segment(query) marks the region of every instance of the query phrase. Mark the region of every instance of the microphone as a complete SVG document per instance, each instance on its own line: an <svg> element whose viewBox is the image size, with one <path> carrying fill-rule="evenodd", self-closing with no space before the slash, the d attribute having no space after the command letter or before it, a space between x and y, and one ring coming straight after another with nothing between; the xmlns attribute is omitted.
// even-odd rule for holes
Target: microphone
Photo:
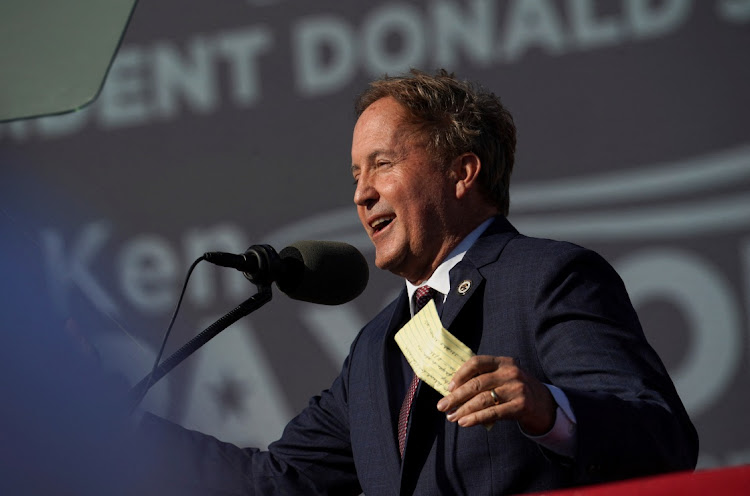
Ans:
<svg viewBox="0 0 750 496"><path fill-rule="evenodd" d="M293 299L314 303L329 305L337 305L351 301L363 292L368 282L369 270L364 256L354 247L346 243L330 241L299 241L287 247L278 254L270 245L253 245L244 253L240 255L221 252L208 252L203 255L208 262L242 271L249 280L256 284L269 284L274 281L279 289Z"/></svg>

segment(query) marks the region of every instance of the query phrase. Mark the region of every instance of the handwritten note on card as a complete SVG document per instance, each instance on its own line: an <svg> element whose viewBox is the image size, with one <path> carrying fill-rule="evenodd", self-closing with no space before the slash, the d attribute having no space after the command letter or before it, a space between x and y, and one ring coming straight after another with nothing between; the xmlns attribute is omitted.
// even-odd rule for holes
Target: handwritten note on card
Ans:
<svg viewBox="0 0 750 496"><path fill-rule="evenodd" d="M415 373L418 377L444 396L449 393L447 386L455 373L461 365L473 355L472 350L460 341L443 327L436 310L435 303L431 301L418 313L395 335L395 339Z"/></svg>

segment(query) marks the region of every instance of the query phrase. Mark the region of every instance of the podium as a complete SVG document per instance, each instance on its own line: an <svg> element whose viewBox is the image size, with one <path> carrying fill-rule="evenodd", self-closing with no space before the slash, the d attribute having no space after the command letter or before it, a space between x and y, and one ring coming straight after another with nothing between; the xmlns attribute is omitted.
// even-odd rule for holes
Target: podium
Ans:
<svg viewBox="0 0 750 496"><path fill-rule="evenodd" d="M691 496L745 496L750 495L750 464L744 466L688 472L682 472L605 484L568 489L534 493L537 496L664 496L670 495Z"/></svg>

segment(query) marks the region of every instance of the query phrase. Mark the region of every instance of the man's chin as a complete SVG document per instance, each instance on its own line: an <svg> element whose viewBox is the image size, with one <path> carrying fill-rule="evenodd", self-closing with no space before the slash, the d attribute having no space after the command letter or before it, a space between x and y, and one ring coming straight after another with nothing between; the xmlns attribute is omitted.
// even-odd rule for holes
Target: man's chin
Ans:
<svg viewBox="0 0 750 496"><path fill-rule="evenodd" d="M414 275L409 272L407 265L404 260L405 257L400 257L396 255L390 257L380 256L376 253L375 265L380 269L387 271L399 277L412 280L410 276Z"/></svg>
<svg viewBox="0 0 750 496"><path fill-rule="evenodd" d="M385 260L380 257L376 254L375 263L376 267L381 270L390 271L390 269L391 265L390 260Z"/></svg>
<svg viewBox="0 0 750 496"><path fill-rule="evenodd" d="M397 268L398 268L400 259L395 254L389 253L385 253L383 249L379 250L376 248L375 264L377 268L398 274Z"/></svg>

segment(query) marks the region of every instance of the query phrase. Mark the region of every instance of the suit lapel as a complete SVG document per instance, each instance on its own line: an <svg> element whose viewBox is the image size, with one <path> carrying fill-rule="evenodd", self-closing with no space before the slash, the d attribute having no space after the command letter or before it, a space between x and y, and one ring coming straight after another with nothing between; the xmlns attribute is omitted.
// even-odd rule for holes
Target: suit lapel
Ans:
<svg viewBox="0 0 750 496"><path fill-rule="evenodd" d="M441 316L441 322L445 328L449 329L461 311L482 286L485 280L481 273L482 267L497 260L505 246L512 237L518 234L514 227L502 216L497 216L494 221L467 252L463 260L452 269L450 273L451 291L446 300Z"/></svg>
<svg viewBox="0 0 750 496"><path fill-rule="evenodd" d="M481 286L484 282L484 278L478 270L470 264L467 264L462 261L452 270L450 275L451 281L451 290L446 299L441 316L441 322L447 330L453 323L466 304Z"/></svg>

